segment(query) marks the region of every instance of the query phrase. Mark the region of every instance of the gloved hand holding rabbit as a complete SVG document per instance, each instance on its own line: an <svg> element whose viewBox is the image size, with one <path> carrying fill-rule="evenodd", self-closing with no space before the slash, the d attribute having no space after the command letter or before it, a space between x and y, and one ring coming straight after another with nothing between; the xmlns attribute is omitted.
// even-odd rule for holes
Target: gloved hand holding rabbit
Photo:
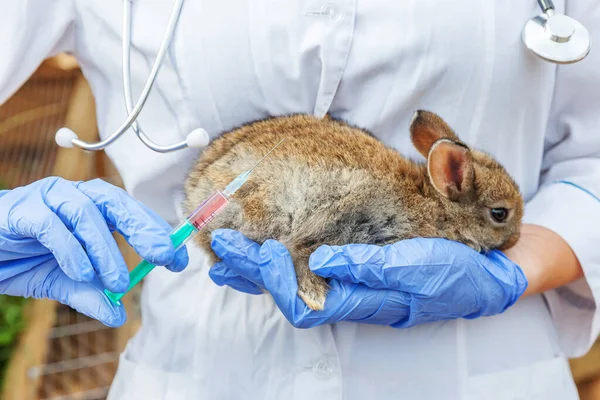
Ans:
<svg viewBox="0 0 600 400"><path fill-rule="evenodd" d="M274 118L246 125L215 140L203 154L186 183L186 211L190 213L199 201L249 167L281 139L286 139L237 193L228 207L197 235L196 241L208 252L214 265L209 272L214 282L251 294L270 293L283 314L294 326L306 328L326 323L349 321L406 327L426 322L456 318L472 318L502 313L525 292L528 282L521 268L501 253L518 242L523 211L523 201L517 185L501 165L490 156L466 145L440 117L430 112L417 111L411 121L410 133L413 144L427 161L420 163L407 159L363 130L330 118L320 119L303 115Z"/></svg>

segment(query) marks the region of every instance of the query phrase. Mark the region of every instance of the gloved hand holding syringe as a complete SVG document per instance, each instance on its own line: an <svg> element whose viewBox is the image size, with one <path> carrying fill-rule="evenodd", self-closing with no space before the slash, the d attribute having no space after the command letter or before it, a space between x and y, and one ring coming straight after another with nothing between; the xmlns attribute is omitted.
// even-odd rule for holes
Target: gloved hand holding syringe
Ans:
<svg viewBox="0 0 600 400"><path fill-rule="evenodd" d="M285 140L283 139L266 154L250 169L240 174L228 184L223 191L217 190L207 199L178 226L171 232L170 236L176 252L200 230L208 224L229 202L231 197L247 180L254 169L274 150ZM112 292L106 289L104 291L108 298L115 304L120 304L120 299L142 280L156 265L143 259L130 273L130 282L129 286L125 292L121 293Z"/></svg>

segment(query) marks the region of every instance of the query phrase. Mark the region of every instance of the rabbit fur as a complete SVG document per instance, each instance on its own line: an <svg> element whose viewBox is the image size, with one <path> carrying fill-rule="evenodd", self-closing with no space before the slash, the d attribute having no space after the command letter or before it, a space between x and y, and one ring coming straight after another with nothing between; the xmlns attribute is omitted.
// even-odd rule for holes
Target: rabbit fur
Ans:
<svg viewBox="0 0 600 400"><path fill-rule="evenodd" d="M217 189L221 190L237 175L250 168L282 139L283 143L256 168L247 182L232 196L231 201L193 240L209 254L211 264L220 261L210 247L212 230L223 228L238 230L250 239L262 243L268 239L278 240L290 251L297 277L299 297L313 310L323 310L329 286L325 280L310 271L308 264L311 253L322 245L342 245L356 243L384 245L415 237L442 238L461 242L477 251L511 248L519 238L524 204L518 186L502 166L489 155L464 143L440 116L430 111L420 110L414 113L409 128L412 143L425 158L423 162L408 159L395 150L385 145L366 130L328 116L322 118L301 114L274 117L246 124L228 132L212 141L202 153L190 172L185 183L184 211L189 214L205 199Z"/></svg>

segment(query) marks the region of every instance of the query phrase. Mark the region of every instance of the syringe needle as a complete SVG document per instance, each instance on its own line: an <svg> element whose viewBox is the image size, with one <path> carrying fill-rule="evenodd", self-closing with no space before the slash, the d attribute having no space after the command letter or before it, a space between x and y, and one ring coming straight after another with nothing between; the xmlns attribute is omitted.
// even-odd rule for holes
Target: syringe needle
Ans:
<svg viewBox="0 0 600 400"><path fill-rule="evenodd" d="M225 196L231 197L247 180L254 169L272 152L286 139L284 138L266 154L250 169L240 174L231 181L224 190Z"/></svg>
<svg viewBox="0 0 600 400"><path fill-rule="evenodd" d="M229 202L228 198L247 180L250 173L255 168L273 151L286 139L284 138L275 146L260 160L249 170L239 175L231 182L227 186L223 192L217 191L210 196L202 205L174 230L171 232L170 237L176 251L183 246L191 237L201 229ZM107 297L115 304L120 304L120 299L144 278L148 274L155 268L155 265L146 260L142 260L130 273L130 283L128 289L123 293L115 293L105 289L104 291Z"/></svg>
<svg viewBox="0 0 600 400"><path fill-rule="evenodd" d="M259 160L251 169L247 171L247 174L249 174L270 154L286 139L284 138L276 145Z"/></svg>

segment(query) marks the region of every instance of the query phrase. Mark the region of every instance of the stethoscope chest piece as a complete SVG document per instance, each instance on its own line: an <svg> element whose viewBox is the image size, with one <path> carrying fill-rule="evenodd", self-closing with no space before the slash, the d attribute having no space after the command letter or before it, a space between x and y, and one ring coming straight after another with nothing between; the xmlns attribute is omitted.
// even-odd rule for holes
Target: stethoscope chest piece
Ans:
<svg viewBox="0 0 600 400"><path fill-rule="evenodd" d="M586 57L590 50L591 46L591 41L589 33L585 27L577 21L565 15L559 14L554 14L552 9L529 20L525 26L523 32L523 40L528 48L540 57L547 61L560 64L567 64L577 62Z"/></svg>

